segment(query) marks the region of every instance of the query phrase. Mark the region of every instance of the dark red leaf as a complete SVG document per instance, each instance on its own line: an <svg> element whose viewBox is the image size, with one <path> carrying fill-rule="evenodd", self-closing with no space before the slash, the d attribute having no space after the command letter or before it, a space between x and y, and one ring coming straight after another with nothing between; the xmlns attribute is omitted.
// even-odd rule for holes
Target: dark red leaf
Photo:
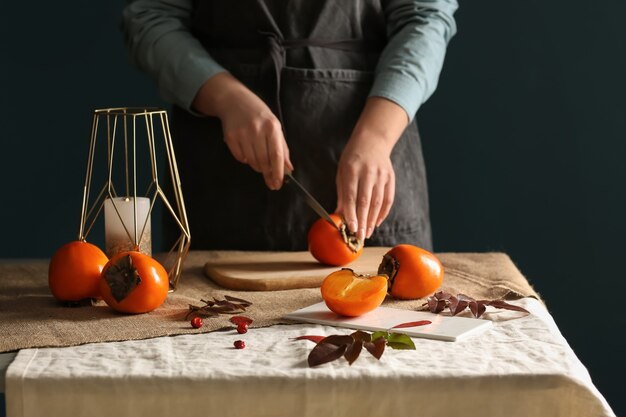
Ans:
<svg viewBox="0 0 626 417"><path fill-rule="evenodd" d="M242 307L232 304L229 305L219 305L221 306L216 305L215 306L206 308L208 310L219 313L224 314L230 314L240 312L242 311Z"/></svg>
<svg viewBox="0 0 626 417"><path fill-rule="evenodd" d="M474 301L470 301L469 303L469 307L472 313L476 318L480 318L486 310L486 306L482 302Z"/></svg>
<svg viewBox="0 0 626 417"><path fill-rule="evenodd" d="M464 294L460 293L458 295L457 293L457 298L461 299L459 300L472 301L477 301L474 298Z"/></svg>
<svg viewBox="0 0 626 417"><path fill-rule="evenodd" d="M345 359L349 362L350 365L358 358L361 352L363 345L363 340L359 339L360 340L354 340L354 342L347 346L346 350L344 354Z"/></svg>
<svg viewBox="0 0 626 417"><path fill-rule="evenodd" d="M408 322L396 325L396 326L391 327L391 329L402 328L416 327L430 324L433 323L429 320L420 320L418 321Z"/></svg>
<svg viewBox="0 0 626 417"><path fill-rule="evenodd" d="M202 308L194 312L204 317L215 317L219 315L219 313L211 310Z"/></svg>
<svg viewBox="0 0 626 417"><path fill-rule="evenodd" d="M297 340L308 340L313 342L317 344L318 343L322 341L326 336L310 335L304 335L292 339Z"/></svg>
<svg viewBox="0 0 626 417"><path fill-rule="evenodd" d="M335 345L331 343L318 343L311 351L308 357L308 365L312 367L327 363L342 357L348 346L347 344Z"/></svg>
<svg viewBox="0 0 626 417"><path fill-rule="evenodd" d="M434 294L433 295L435 299L440 300L448 300L448 299L453 296L449 293L443 291L439 291Z"/></svg>
<svg viewBox="0 0 626 417"><path fill-rule="evenodd" d="M460 293L455 296L445 292L439 291L429 298L423 306L427 305L429 310L433 313L439 313L448 307L453 315L457 315L468 307L476 318L480 318L486 311L486 306L492 306L496 308L505 309L522 312L530 314L526 309L507 303L502 300L477 300L465 294Z"/></svg>
<svg viewBox="0 0 626 417"><path fill-rule="evenodd" d="M247 317L243 316L233 316L228 320L232 323L238 326L242 324L250 325L253 321L253 320Z"/></svg>
<svg viewBox="0 0 626 417"><path fill-rule="evenodd" d="M531 313L527 310L521 307L507 303L501 300L495 300L491 301L487 300L481 300L484 304L492 306L496 308L503 309L511 310L520 312L524 312L529 314Z"/></svg>
<svg viewBox="0 0 626 417"><path fill-rule="evenodd" d="M363 344L370 354L379 360L384 352L386 343L386 339L381 337L377 339L373 342L366 342Z"/></svg>
<svg viewBox="0 0 626 417"><path fill-rule="evenodd" d="M444 310L447 304L447 300L439 300L434 297L432 297L428 299L428 304L429 310L433 313L439 313Z"/></svg>
<svg viewBox="0 0 626 417"><path fill-rule="evenodd" d="M352 344L354 340L351 336L347 335L330 335L321 340L320 343L325 343L337 345L337 346L342 345L347 345Z"/></svg>
<svg viewBox="0 0 626 417"><path fill-rule="evenodd" d="M453 297L451 297L449 307L450 311L453 315L457 315L458 314L467 308L470 302L461 298Z"/></svg>
<svg viewBox="0 0 626 417"><path fill-rule="evenodd" d="M371 340L371 334L360 330L357 331L351 334L351 337L355 340L360 340L364 342L370 342Z"/></svg>

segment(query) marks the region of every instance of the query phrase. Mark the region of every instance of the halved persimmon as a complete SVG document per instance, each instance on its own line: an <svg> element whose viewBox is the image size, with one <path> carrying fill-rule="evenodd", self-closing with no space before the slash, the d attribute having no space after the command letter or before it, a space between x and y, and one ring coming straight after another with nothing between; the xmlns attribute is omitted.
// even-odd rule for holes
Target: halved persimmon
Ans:
<svg viewBox="0 0 626 417"><path fill-rule="evenodd" d="M385 298L387 291L387 276L383 275L370 276L357 274L352 270L348 268L344 268L340 270L332 273L325 278L321 286L321 294L328 308L332 311L341 315L354 317L362 315L380 306Z"/></svg>

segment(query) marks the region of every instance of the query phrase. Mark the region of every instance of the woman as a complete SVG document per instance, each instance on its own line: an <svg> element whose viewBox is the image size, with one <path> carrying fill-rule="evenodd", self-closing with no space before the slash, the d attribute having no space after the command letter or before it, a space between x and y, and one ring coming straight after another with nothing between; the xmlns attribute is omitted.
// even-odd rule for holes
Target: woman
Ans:
<svg viewBox="0 0 626 417"><path fill-rule="evenodd" d="M192 235L192 249L306 250L306 233L316 217L291 187L282 187L285 169L294 170L294 175L325 207L341 214L350 230L370 245L412 244L432 249L426 180L420 142L414 118L416 111L435 89L447 43L456 31L452 15L457 6L456 0L243 0L235 1L137 0L124 10L125 38L135 64L155 77L164 97L175 104L172 114L172 131Z"/></svg>

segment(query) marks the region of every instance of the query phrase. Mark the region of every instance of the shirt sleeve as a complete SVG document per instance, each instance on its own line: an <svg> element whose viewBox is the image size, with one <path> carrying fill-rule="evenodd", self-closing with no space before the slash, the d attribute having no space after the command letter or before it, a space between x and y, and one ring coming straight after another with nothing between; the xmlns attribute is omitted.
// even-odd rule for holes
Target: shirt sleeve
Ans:
<svg viewBox="0 0 626 417"><path fill-rule="evenodd" d="M192 112L191 106L197 92L205 81L217 73L226 71L209 54L202 45L190 32L190 26L192 7L192 0L135 0L128 4L123 12L122 28L126 45L130 53L130 59L137 67L151 75L155 80L164 99Z"/></svg>
<svg viewBox="0 0 626 417"><path fill-rule="evenodd" d="M377 96L386 98L401 106L412 121L421 103L425 102L435 90L439 77L448 43L457 31L453 15L458 7L457 0L387 0L383 5L387 27L388 43L382 53L376 69L375 80L369 96Z"/></svg>

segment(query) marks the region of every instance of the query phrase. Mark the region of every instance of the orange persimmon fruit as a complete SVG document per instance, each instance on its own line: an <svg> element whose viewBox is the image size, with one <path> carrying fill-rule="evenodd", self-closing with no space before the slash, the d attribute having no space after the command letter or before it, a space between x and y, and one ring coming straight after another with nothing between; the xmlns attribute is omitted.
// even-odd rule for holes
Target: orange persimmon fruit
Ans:
<svg viewBox="0 0 626 417"><path fill-rule="evenodd" d="M169 280L167 272L159 262L149 256L136 251L126 251L113 256L103 269L99 283L101 295L104 301L113 309L120 312L137 314L151 311L162 305L169 293Z"/></svg>
<svg viewBox="0 0 626 417"><path fill-rule="evenodd" d="M381 263L378 269L378 274L386 274L389 278L389 292L392 297L399 299L417 299L425 297L435 292L442 285L444 274L444 269L438 258L430 252L416 246L405 244L401 244L394 247L385 254Z"/></svg>
<svg viewBox="0 0 626 417"><path fill-rule="evenodd" d="M381 305L387 293L388 278L383 275L370 276L357 274L352 270L347 267L329 274L324 280L321 286L321 294L328 308L332 311L340 315L354 317L362 315L373 310Z"/></svg>
<svg viewBox="0 0 626 417"><path fill-rule="evenodd" d="M83 299L99 297L99 283L101 272L109 259L102 250L95 245L82 241L77 240L65 244L56 251L50 260L48 272L48 282L50 290L53 296L60 301L69 302L79 301Z"/></svg>
<svg viewBox="0 0 626 417"><path fill-rule="evenodd" d="M356 236L349 232L341 217L337 214L329 214L337 227L333 227L329 222L321 218L314 223L309 230L307 238L309 251L316 260L323 264L334 266L343 266L355 260L361 255L363 248L363 242L359 240Z"/></svg>

